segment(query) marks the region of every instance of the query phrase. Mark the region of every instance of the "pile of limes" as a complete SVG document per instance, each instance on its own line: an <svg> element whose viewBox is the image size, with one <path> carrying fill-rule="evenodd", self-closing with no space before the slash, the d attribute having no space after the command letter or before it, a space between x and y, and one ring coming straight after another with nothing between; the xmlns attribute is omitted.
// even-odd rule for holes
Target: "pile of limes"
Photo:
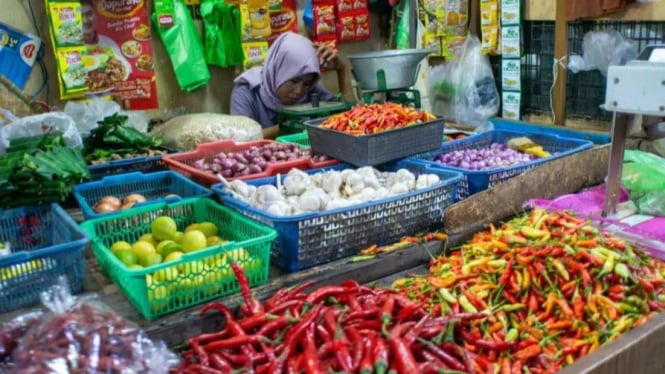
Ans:
<svg viewBox="0 0 665 374"><path fill-rule="evenodd" d="M206 248L226 242L219 235L219 228L212 222L194 223L186 227L184 231L179 231L174 219L167 216L160 216L151 223L151 231L141 236L133 244L126 241L118 241L113 243L110 248L119 260L132 269L139 269L166 262L180 259L183 254Z"/></svg>

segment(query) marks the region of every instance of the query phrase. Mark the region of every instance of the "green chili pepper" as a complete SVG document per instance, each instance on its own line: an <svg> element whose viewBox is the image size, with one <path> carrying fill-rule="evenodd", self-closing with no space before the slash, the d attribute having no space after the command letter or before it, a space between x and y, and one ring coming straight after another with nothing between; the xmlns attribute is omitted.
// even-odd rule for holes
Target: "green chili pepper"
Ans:
<svg viewBox="0 0 665 374"><path fill-rule="evenodd" d="M506 333L504 340L504 341L509 342L516 340L518 337L518 333L519 335L518 329L512 328Z"/></svg>
<svg viewBox="0 0 665 374"><path fill-rule="evenodd" d="M443 299L449 303L457 303L457 299L452 295L448 289L444 288L440 288L439 291L439 293Z"/></svg>
<svg viewBox="0 0 665 374"><path fill-rule="evenodd" d="M349 261L351 263L367 261L376 258L376 255L359 255L361 256L356 256L352 257Z"/></svg>
<svg viewBox="0 0 665 374"><path fill-rule="evenodd" d="M632 305L627 303L622 302L618 302L617 305L622 311L630 313L638 313L640 312L639 309Z"/></svg>
<svg viewBox="0 0 665 374"><path fill-rule="evenodd" d="M614 267L614 273L618 275L624 279L629 279L631 278L631 274L629 269L627 265L623 263L617 263Z"/></svg>
<svg viewBox="0 0 665 374"><path fill-rule="evenodd" d="M458 299L460 305L466 312L471 313L477 313L478 311L475 306L472 305L465 295L460 295Z"/></svg>
<svg viewBox="0 0 665 374"><path fill-rule="evenodd" d="M518 303L520 304L509 304L505 305L502 307L500 309L506 312L518 311L523 309L527 306L524 304Z"/></svg>

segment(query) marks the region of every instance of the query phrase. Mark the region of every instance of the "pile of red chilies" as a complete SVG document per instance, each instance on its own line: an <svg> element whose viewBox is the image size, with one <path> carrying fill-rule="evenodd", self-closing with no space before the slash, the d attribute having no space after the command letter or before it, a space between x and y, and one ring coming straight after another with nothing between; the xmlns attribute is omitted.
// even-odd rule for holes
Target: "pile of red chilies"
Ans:
<svg viewBox="0 0 665 374"><path fill-rule="evenodd" d="M337 286L323 286L310 293L303 292L315 282L307 282L290 289L280 289L263 304L252 298L248 283L241 268L234 263L232 267L240 285L244 303L237 319L229 308L218 302L210 302L202 308L201 315L212 309L222 314L226 321L224 329L218 332L200 335L188 340L188 350L183 353L183 364L174 372L213 374L237 372L248 373L327 373L332 372L359 373L456 373L470 371L474 354L455 343L454 338L459 331L453 327L458 322L486 318L485 313L461 313L435 317L427 313L419 304L389 290L378 290L363 286L354 281L346 281Z"/></svg>

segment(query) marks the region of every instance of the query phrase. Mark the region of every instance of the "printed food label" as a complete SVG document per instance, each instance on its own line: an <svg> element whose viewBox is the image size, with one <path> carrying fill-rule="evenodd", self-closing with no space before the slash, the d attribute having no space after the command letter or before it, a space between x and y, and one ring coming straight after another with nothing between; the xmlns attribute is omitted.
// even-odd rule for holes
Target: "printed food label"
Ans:
<svg viewBox="0 0 665 374"><path fill-rule="evenodd" d="M502 83L502 88L505 90L512 90L519 91L521 88L521 65L519 59L502 59L502 69L501 73Z"/></svg>
<svg viewBox="0 0 665 374"><path fill-rule="evenodd" d="M83 37L81 6L79 2L59 2L57 3L49 3L48 9L51 22L51 31L53 39L58 46L80 45Z"/></svg>

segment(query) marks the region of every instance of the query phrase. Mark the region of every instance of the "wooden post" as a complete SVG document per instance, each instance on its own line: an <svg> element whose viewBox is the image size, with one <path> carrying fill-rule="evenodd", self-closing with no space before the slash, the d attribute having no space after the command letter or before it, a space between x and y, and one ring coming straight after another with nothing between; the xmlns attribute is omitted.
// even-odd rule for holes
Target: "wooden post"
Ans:
<svg viewBox="0 0 665 374"><path fill-rule="evenodd" d="M566 17L566 9L565 4L567 0L556 0L556 7L555 30L555 38L554 53L557 72L557 77L552 94L553 118L554 125L565 126L566 108L566 97L567 71L556 62L557 61L568 54L568 23Z"/></svg>

